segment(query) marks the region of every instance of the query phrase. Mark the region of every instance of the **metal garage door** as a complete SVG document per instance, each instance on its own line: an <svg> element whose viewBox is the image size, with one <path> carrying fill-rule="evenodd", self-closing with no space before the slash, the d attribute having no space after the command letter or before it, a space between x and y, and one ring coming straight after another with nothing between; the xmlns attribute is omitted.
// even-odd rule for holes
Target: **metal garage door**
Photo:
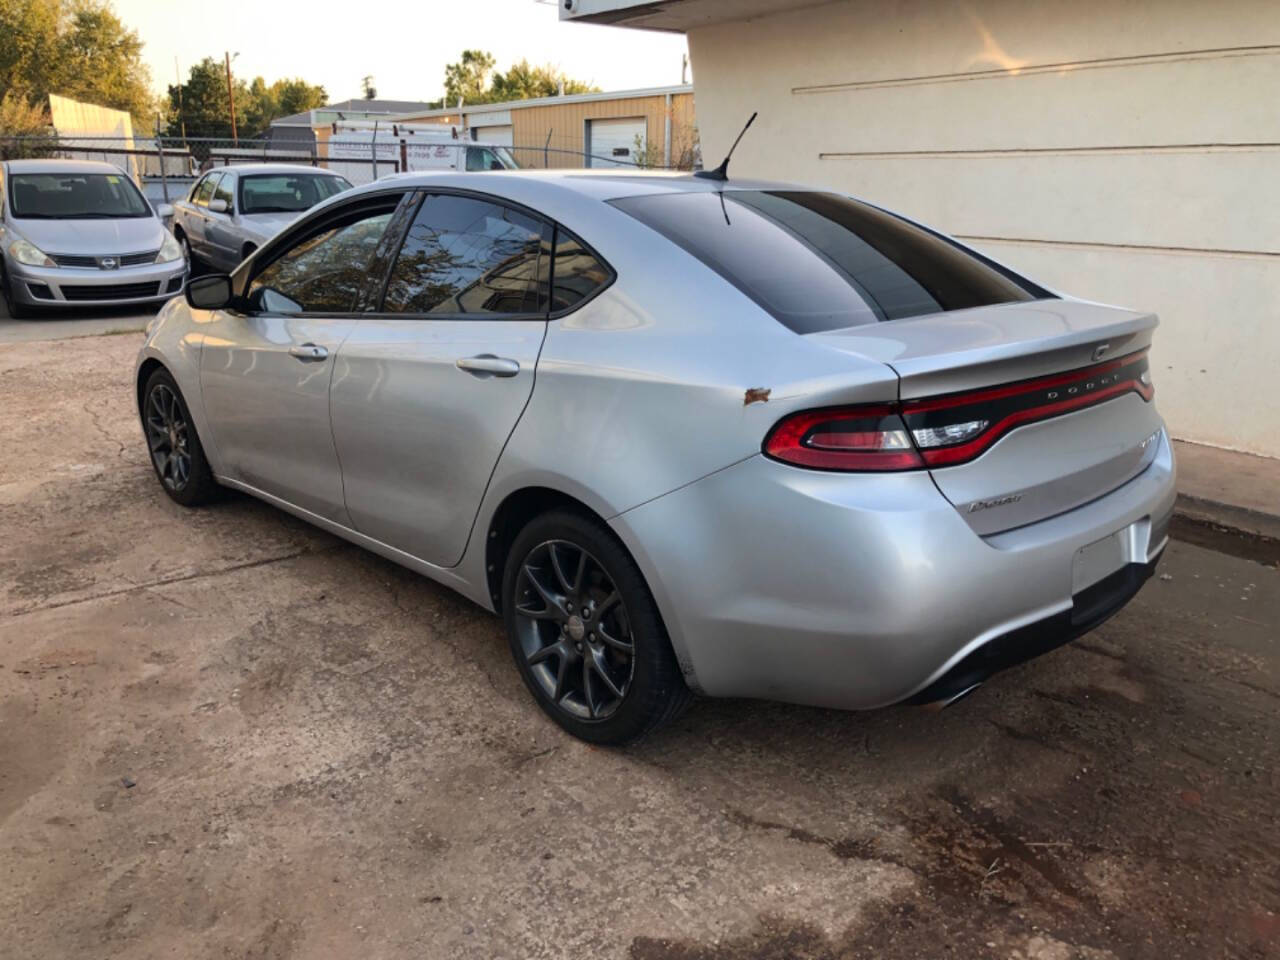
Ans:
<svg viewBox="0 0 1280 960"><path fill-rule="evenodd" d="M637 162L636 147L638 136L641 150L645 149L646 121L642 116L633 118L597 119L587 120L586 134L588 158L587 167L606 167L631 166Z"/></svg>
<svg viewBox="0 0 1280 960"><path fill-rule="evenodd" d="M472 139L486 144L513 146L513 126L507 123L506 125L472 126Z"/></svg>

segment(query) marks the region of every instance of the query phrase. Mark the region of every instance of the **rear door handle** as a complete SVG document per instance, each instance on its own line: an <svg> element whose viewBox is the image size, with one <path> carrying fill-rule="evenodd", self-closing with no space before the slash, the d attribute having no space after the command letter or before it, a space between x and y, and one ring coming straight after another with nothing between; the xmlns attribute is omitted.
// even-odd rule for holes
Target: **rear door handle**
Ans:
<svg viewBox="0 0 1280 960"><path fill-rule="evenodd" d="M288 351L290 355L304 362L315 362L322 361L327 358L328 354L327 348L311 343L291 346Z"/></svg>
<svg viewBox="0 0 1280 960"><path fill-rule="evenodd" d="M489 376L504 377L514 377L519 373L520 367L519 363L512 359L502 358L489 354L484 354L472 357L461 358L456 361L456 366L460 369L478 377L485 378Z"/></svg>

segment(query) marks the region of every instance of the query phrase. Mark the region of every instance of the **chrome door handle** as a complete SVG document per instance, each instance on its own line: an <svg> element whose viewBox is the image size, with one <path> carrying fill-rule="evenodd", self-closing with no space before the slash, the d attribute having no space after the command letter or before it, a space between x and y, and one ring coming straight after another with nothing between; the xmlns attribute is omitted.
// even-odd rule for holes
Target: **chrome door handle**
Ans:
<svg viewBox="0 0 1280 960"><path fill-rule="evenodd" d="M291 346L288 354L305 362L316 362L321 361L327 358L328 352L327 348L311 343L306 344Z"/></svg>
<svg viewBox="0 0 1280 960"><path fill-rule="evenodd" d="M456 365L459 369L483 378L488 376L505 377L514 377L519 373L520 367L518 362L511 359L498 357L488 354L483 354L477 356L457 359Z"/></svg>

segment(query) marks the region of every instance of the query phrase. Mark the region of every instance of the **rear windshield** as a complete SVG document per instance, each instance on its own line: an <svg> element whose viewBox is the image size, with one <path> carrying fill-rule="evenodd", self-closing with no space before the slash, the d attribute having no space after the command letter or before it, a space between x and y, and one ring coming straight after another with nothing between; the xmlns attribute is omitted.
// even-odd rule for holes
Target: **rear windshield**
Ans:
<svg viewBox="0 0 1280 960"><path fill-rule="evenodd" d="M153 212L126 174L41 173L37 174L13 174L10 180L10 204L14 218L38 219L106 219L150 217Z"/></svg>
<svg viewBox="0 0 1280 960"><path fill-rule="evenodd" d="M351 184L343 178L333 175L273 174L242 177L240 185L240 205L242 214L301 212L328 198L349 188Z"/></svg>
<svg viewBox="0 0 1280 960"><path fill-rule="evenodd" d="M672 240L745 293L787 327L802 334L966 308L1050 297L1049 292L934 233L875 207L836 194L795 191L688 192L617 199L611 203Z"/></svg>

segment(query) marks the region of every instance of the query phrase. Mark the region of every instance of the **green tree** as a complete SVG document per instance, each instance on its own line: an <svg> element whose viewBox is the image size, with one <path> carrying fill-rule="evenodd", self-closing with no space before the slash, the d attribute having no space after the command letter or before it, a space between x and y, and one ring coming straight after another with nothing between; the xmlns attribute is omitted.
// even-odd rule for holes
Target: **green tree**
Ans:
<svg viewBox="0 0 1280 960"><path fill-rule="evenodd" d="M0 91L20 95L27 103L43 109L51 92L90 103L128 111L140 127L148 130L155 115L155 101L150 91L148 71L142 60L143 45L136 32L126 27L103 0L0 0Z"/></svg>
<svg viewBox="0 0 1280 960"><path fill-rule="evenodd" d="M493 102L489 95L488 84L489 76L496 62L494 57L486 51L472 50L463 50L459 62L446 65L445 80L446 100L449 106L456 105L459 99L467 104Z"/></svg>
<svg viewBox="0 0 1280 960"><path fill-rule="evenodd" d="M480 104L554 96L559 93L562 83L565 94L599 92L599 87L569 77L551 65L532 66L526 58L521 60L504 73L493 71L496 61L492 54L478 50L463 50L459 62L448 64L445 69L446 96L443 106L454 107L460 98L467 104Z"/></svg>
<svg viewBox="0 0 1280 960"><path fill-rule="evenodd" d="M290 115L325 106L328 101L328 94L322 85L312 85L299 78L277 80L271 88L276 99L279 111L271 119Z"/></svg>
<svg viewBox="0 0 1280 960"><path fill-rule="evenodd" d="M227 94L225 64L210 56L191 67L185 84L168 86L167 103L169 120L166 135L179 136L185 127L186 136L194 138L208 137L227 138L231 137L230 108ZM236 78L233 82L237 119L237 134L244 139L264 135L272 120L322 106L327 102L327 94L322 86L310 84L300 78L281 79L269 84L260 76L249 82Z"/></svg>
<svg viewBox="0 0 1280 960"><path fill-rule="evenodd" d="M522 59L504 73L495 73L490 89L494 102L537 98L554 96L559 93L562 85L564 94L592 93L601 91L598 86L570 78L549 64L539 66L531 65L527 59Z"/></svg>
<svg viewBox="0 0 1280 960"><path fill-rule="evenodd" d="M230 110L226 82L225 66L222 61L207 57L190 68L187 81L180 86L172 85L168 87L169 120L167 134L176 137L184 128L187 137L231 137ZM243 111L250 101L249 87L242 79L234 83L236 101Z"/></svg>
<svg viewBox="0 0 1280 960"><path fill-rule="evenodd" d="M50 144L15 138L39 137L49 132L49 117L44 109L31 104L22 96L11 91L0 97L0 159L16 159L43 155L49 152Z"/></svg>

